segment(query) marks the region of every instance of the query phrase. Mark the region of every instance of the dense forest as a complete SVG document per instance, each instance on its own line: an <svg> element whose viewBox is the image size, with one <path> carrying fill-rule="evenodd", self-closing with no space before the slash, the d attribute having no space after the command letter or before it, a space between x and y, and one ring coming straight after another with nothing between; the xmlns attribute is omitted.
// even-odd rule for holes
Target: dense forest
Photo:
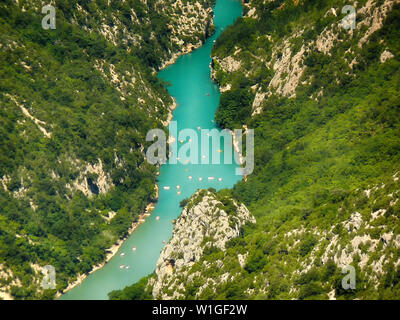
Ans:
<svg viewBox="0 0 400 320"><path fill-rule="evenodd" d="M211 28L211 17L206 11L213 4L212 0L199 1L203 7L202 12L190 15L196 19L198 26L189 30L179 20L183 10L190 10L190 1L179 8L171 6L170 1L81 1L55 1L56 15L56 29L43 30L41 22L44 16L40 10L46 3L42 1L17 1L7 0L0 3L0 98L2 106L0 114L0 294L20 299L52 298L80 274L87 274L95 265L104 261L108 248L126 236L130 227L150 201L156 201L155 185L157 168L148 164L144 159L145 137L149 129L163 127L173 102L165 87L156 76L156 72L162 64L189 44L204 40ZM40 283L42 276L40 266L51 265L57 269L57 289L42 290ZM180 45L169 40L171 36L180 41ZM170 10L161 10L164 5Z"/></svg>
<svg viewBox="0 0 400 320"><path fill-rule="evenodd" d="M255 129L255 171L231 190L225 190L232 198L245 204L257 220L257 224L248 224L242 230L240 237L231 240L224 251L208 252L191 267L191 278L180 279L183 289L177 285L176 289L187 299L400 299L400 217L398 176L400 156L400 7L399 1L344 1L278 0L272 1L250 0L246 6L244 17L226 29L213 48L213 78L224 88L216 118L221 127L233 129L244 127ZM147 299L152 297L151 281L145 279L137 284L109 294L111 299ZM341 28L342 8L351 3L357 8L357 26L354 31ZM348 264L356 268L356 289L344 290L341 284L343 267ZM246 256L245 266L241 267L238 262L238 255ZM225 272L232 276L228 282L220 279ZM203 287L211 278L215 284ZM166 281L165 292L171 289Z"/></svg>

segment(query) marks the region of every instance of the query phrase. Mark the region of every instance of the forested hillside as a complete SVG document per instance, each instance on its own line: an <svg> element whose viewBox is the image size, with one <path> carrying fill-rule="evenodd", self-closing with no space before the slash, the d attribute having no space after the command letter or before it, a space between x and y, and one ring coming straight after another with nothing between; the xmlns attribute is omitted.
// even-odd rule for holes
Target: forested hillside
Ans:
<svg viewBox="0 0 400 320"><path fill-rule="evenodd" d="M213 51L212 74L221 87L222 95L216 118L221 127L234 129L244 127L255 129L255 171L231 190L220 193L216 197L226 196L245 204L257 221L242 228L239 236L226 243L225 248L209 250L205 247L201 260L186 261L188 270L184 276L166 277L161 290L164 298L178 294L181 298L204 299L400 299L400 213L399 209L400 111L400 1L340 1L282 0L270 1L246 0L245 16L225 31L217 41ZM114 299L154 298L154 277L110 295ZM344 5L353 5L356 9L356 29L346 29L341 26ZM356 288L344 290L341 283L344 276L341 269L350 265L356 269Z"/></svg>
<svg viewBox="0 0 400 320"><path fill-rule="evenodd" d="M108 249L126 235L129 228L150 201L156 198L155 182L157 169L144 161L145 136L148 130L164 126L174 103L161 82L156 77L155 72L172 58L197 46L213 31L212 9L213 0L179 1L167 0L131 1L51 1L56 10L56 29L42 30L42 6L49 4L44 1L7 0L0 3L0 274L0 297L22 299L51 298L79 275L88 273L95 265L104 261ZM55 266L57 273L57 287L53 290L43 290L40 285L41 267L46 265Z"/></svg>

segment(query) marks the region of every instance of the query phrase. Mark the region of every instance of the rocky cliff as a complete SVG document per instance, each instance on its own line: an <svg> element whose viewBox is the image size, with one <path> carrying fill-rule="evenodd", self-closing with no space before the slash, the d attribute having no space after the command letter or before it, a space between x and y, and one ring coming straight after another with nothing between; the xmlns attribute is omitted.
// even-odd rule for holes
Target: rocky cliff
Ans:
<svg viewBox="0 0 400 320"><path fill-rule="evenodd" d="M210 263L202 259L206 252L219 251L223 254L226 250L225 246L227 242L239 236L241 228L248 222L255 223L255 219L244 205L231 201L227 204L226 199L219 199L213 192L198 191L183 210L175 225L172 238L162 251L157 264L155 277L149 280L148 285L153 287L152 295L156 299L177 299L187 297L187 288L193 283L202 283L201 289L195 294L199 295L201 291L215 283L226 281L226 274L221 275L220 279L208 279L199 272L194 271L193 266L200 263L205 269L223 265L223 261L219 260Z"/></svg>
<svg viewBox="0 0 400 320"><path fill-rule="evenodd" d="M287 299L301 299L311 293L321 292L320 299L332 299L347 297L378 297L378 291L387 290L385 298L390 298L394 287L398 282L398 269L400 265L400 242L399 203L400 189L398 172L392 177L380 185L371 186L365 190L359 190L347 196L338 205L336 222L332 224L313 224L301 222L283 224L275 228L271 228L272 220L267 226L263 236L253 234L247 230L246 240L242 239L243 235L239 229L249 222L255 223L255 219L243 204L234 202L235 216L221 209L222 203L218 200L218 194L199 192L192 197L192 203L185 207L175 226L172 239L164 248L158 261L155 276L151 277L148 284L155 299L225 299L229 298L254 299L269 298L274 290L287 290L287 294L281 297ZM341 281L347 272L341 273L349 266L355 267L356 289L347 292L342 287ZM256 253L259 247L262 253Z"/></svg>
<svg viewBox="0 0 400 320"><path fill-rule="evenodd" d="M400 1L373 1L251 0L246 2L245 16L223 32L213 48L212 75L221 86L222 95L216 118L218 125L232 129L242 128L255 129L254 172L244 180L237 183L230 192L216 193L216 197L226 196L237 204L243 203L257 220L256 224L248 223L243 226L239 236L226 242L223 250L202 248L201 260L188 254L179 258L191 267L174 273L174 251L184 250L175 244L164 251L155 276L151 278L147 290L153 290L154 297L200 299L400 299L400 231L399 227L400 99ZM132 296L132 292L147 292L141 281L142 288L134 286L111 297L128 299L149 298L147 294ZM344 286L351 279L355 286ZM350 12L355 9L355 18Z"/></svg>
<svg viewBox="0 0 400 320"><path fill-rule="evenodd" d="M39 0L13 0L23 12L31 10L40 14L42 6L49 4L54 5L56 10L64 16L71 24L83 29L89 33L99 34L112 44L123 48L133 54L143 51L147 52L151 47L154 54L152 67L158 68L164 65L179 54L188 52L197 47L213 32L213 16L212 7L215 2L214 0L179 1L171 0L141 1L128 0L124 1L93 1L89 2L81 1L73 1L68 4L56 1L50 2Z"/></svg>
<svg viewBox="0 0 400 320"><path fill-rule="evenodd" d="M212 0L184 1L161 0L153 1L65 1L13 0L0 3L0 72L2 80L0 86L2 108L0 112L0 245L0 295L6 298L50 298L78 276L87 273L106 258L108 249L125 236L133 223L145 209L147 204L156 199L155 182L157 169L145 162L144 153L146 132L156 127L161 128L166 124L175 105L164 86L156 77L156 72L179 55L190 51L201 44L213 31ZM39 280L43 277L40 266L53 265L57 272L57 287L53 290L42 290ZM42 29L42 7L49 4L55 7L56 29Z"/></svg>
<svg viewBox="0 0 400 320"><path fill-rule="evenodd" d="M367 47L370 42L372 35L377 33L384 25L384 20L392 10L394 5L400 3L398 0L377 1L373 0L363 1L331 1L321 5L319 9L321 14L317 19L314 14L308 13L308 20L302 18L294 23L290 22L289 16L294 12L300 16L303 9L307 13L308 1L268 1L266 6L262 1L252 0L246 3L244 19L249 26L262 22L265 28L256 31L250 28L243 28L242 32L247 32L252 45L239 41L229 46L229 51L223 50L218 43L214 52L212 68L212 77L220 83L223 93L229 88L237 86L237 75L243 74L251 86L253 97L250 113L254 116L261 113L267 99L273 96L296 97L296 91L313 84L315 79L311 65L310 57L316 54L322 54L332 59L331 63L338 67L332 77L332 81L339 86L348 82L347 78L355 77L356 70L355 66L361 62L359 57L363 49ZM355 30L343 28L343 20L350 16L349 12L342 13L344 6L352 6L355 10ZM282 27L281 34L267 32L273 28L268 27L267 12L276 11L269 19L271 26L278 17L288 23ZM380 63L384 63L395 56L386 47L390 44L381 39ZM319 101L328 88L314 86L309 98Z"/></svg>

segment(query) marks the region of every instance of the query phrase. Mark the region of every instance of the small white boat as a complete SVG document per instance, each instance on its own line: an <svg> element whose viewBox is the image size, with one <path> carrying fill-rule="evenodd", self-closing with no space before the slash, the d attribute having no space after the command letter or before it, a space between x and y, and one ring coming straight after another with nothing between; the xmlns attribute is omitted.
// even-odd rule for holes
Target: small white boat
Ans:
<svg viewBox="0 0 400 320"><path fill-rule="evenodd" d="M166 244L166 241L164 240L161 242L164 244Z"/></svg>
<svg viewBox="0 0 400 320"><path fill-rule="evenodd" d="M157 215L156 220L160 220L160 217L158 216Z"/></svg>
<svg viewBox="0 0 400 320"><path fill-rule="evenodd" d="M181 191L179 191L178 190L177 195L180 195L181 193Z"/></svg>
<svg viewBox="0 0 400 320"><path fill-rule="evenodd" d="M181 188L180 185L177 185L176 188L179 189Z"/></svg>
<svg viewBox="0 0 400 320"><path fill-rule="evenodd" d="M196 128L199 130L201 130L201 127L199 126Z"/></svg>
<svg viewBox="0 0 400 320"><path fill-rule="evenodd" d="M188 178L189 180L193 180L191 179L194 177L190 176Z"/></svg>
<svg viewBox="0 0 400 320"><path fill-rule="evenodd" d="M206 156L204 155L201 156L203 157L201 158L206 159Z"/></svg>
<svg viewBox="0 0 400 320"><path fill-rule="evenodd" d="M120 269L123 269L124 267L124 265L120 265Z"/></svg>
<svg viewBox="0 0 400 320"><path fill-rule="evenodd" d="M130 269L130 266L126 266L125 269Z"/></svg>
<svg viewBox="0 0 400 320"><path fill-rule="evenodd" d="M165 189L163 190L170 190L170 188L171 187L167 186L162 187Z"/></svg>
<svg viewBox="0 0 400 320"><path fill-rule="evenodd" d="M214 180L216 178L214 177L208 177L208 180Z"/></svg>
<svg viewBox="0 0 400 320"><path fill-rule="evenodd" d="M125 253L121 253L120 256L123 256L121 257L125 256Z"/></svg>
<svg viewBox="0 0 400 320"><path fill-rule="evenodd" d="M201 177L199 177L199 181L202 181L204 179Z"/></svg>
<svg viewBox="0 0 400 320"><path fill-rule="evenodd" d="M136 246L135 246L131 249L134 251L136 251Z"/></svg>
<svg viewBox="0 0 400 320"><path fill-rule="evenodd" d="M224 179L220 178L217 180L221 182L221 181Z"/></svg>

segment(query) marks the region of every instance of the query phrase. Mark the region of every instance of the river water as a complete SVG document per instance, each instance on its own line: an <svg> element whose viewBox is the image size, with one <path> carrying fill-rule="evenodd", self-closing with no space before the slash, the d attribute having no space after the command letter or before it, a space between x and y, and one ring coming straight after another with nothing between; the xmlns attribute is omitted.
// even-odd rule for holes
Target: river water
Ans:
<svg viewBox="0 0 400 320"><path fill-rule="evenodd" d="M206 189L212 187L218 190L224 188L230 188L242 178L234 173L237 165L233 160L231 164L189 165L181 164L166 164L161 167L158 182L160 192L158 202L150 217L127 239L117 254L101 269L92 274L78 286L64 294L61 299L69 300L76 299L80 300L93 299L100 300L108 298L107 294L112 290L121 289L136 282L154 271L160 252L172 235L173 227L172 220L177 218L182 210L179 206L180 201L191 196L197 189ZM214 20L217 30L213 37L209 38L201 48L189 54L180 57L176 62L159 73L159 78L172 84L168 89L171 95L176 99L178 106L173 113L173 121L177 122L178 132L183 129L211 129L216 128L214 118L220 97L218 86L211 81L209 65L211 61L211 52L215 39L219 36L223 29L232 24L242 13L242 5L240 0L218 0L214 9L215 16ZM221 143L221 160L224 153L224 147ZM121 269L121 265L130 267ZM208 177L215 177L210 181ZM163 189L170 186L169 190Z"/></svg>

